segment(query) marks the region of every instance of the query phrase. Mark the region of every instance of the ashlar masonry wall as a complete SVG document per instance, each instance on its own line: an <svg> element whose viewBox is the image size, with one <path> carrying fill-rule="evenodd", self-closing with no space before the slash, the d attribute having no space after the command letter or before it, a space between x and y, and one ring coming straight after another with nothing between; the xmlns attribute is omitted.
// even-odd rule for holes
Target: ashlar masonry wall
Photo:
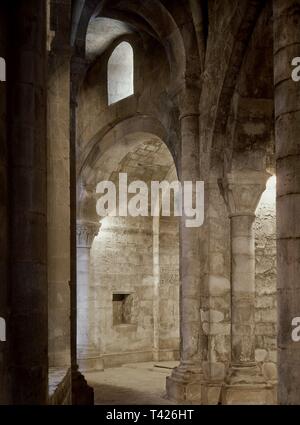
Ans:
<svg viewBox="0 0 300 425"><path fill-rule="evenodd" d="M156 360L172 360L178 357L179 347L179 315L178 230L175 223L163 224L160 239L160 272L158 277L154 275L153 235L153 217L106 217L103 221L99 235L95 238L91 251L89 315L93 315L88 322L91 327L89 334L95 351L103 359L104 367L108 367L126 363ZM166 255L166 241L171 231L168 248L172 255ZM159 336L158 340L158 346L154 346L154 335L157 331ZM158 291L155 291L155 285L158 285ZM159 309L155 308L158 300ZM155 299L158 294L159 300Z"/></svg>
<svg viewBox="0 0 300 425"><path fill-rule="evenodd" d="M260 365L266 378L272 380L276 380L276 360L277 362L276 339L277 305L276 300L276 179L274 175L268 181L266 190L263 194L256 212L255 229L256 278L256 310L255 314L256 330L256 349L255 354L256 360Z"/></svg>

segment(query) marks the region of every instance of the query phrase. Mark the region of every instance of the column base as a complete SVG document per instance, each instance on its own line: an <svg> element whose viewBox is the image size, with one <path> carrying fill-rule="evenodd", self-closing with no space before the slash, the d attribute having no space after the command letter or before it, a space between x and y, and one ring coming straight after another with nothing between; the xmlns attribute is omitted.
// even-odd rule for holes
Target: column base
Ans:
<svg viewBox="0 0 300 425"><path fill-rule="evenodd" d="M95 355L94 356L84 357L78 358L78 362L80 370L84 372L93 371L104 371L104 362L102 357Z"/></svg>
<svg viewBox="0 0 300 425"><path fill-rule="evenodd" d="M72 405L94 405L94 392L93 388L88 385L83 375L79 372L78 367L77 365L72 371Z"/></svg>
<svg viewBox="0 0 300 425"><path fill-rule="evenodd" d="M174 401L180 404L189 404L202 405L202 393L203 375L201 369L196 369L193 363L186 362L182 362L178 368L174 368L171 376L167 377L166 382L166 386L167 396L169 400Z"/></svg>
<svg viewBox="0 0 300 425"><path fill-rule="evenodd" d="M219 382L211 383L213 382L204 382L202 388L202 404L205 405L217 405L221 404L221 400L223 384Z"/></svg>
<svg viewBox="0 0 300 425"><path fill-rule="evenodd" d="M274 394L274 390L272 385L266 382L258 366L254 363L250 363L243 365L231 365L224 385L222 389L221 400L221 404L226 405L271 405L275 404Z"/></svg>

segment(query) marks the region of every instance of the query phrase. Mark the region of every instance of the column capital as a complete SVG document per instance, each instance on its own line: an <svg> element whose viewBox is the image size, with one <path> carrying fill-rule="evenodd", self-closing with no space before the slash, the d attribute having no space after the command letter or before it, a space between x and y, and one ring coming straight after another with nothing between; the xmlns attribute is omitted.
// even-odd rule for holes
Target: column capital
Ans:
<svg viewBox="0 0 300 425"><path fill-rule="evenodd" d="M229 217L240 216L251 216L255 217L255 211L256 209L262 194L266 188L266 182L271 175L265 171L247 170L236 170L227 174L223 179L219 179L219 184L220 190L228 209Z"/></svg>
<svg viewBox="0 0 300 425"><path fill-rule="evenodd" d="M77 224L76 228L77 240L77 247L80 248L91 248L94 239L98 234L101 227L101 223L100 222L78 221Z"/></svg>
<svg viewBox="0 0 300 425"><path fill-rule="evenodd" d="M200 114L199 107L200 87L200 83L198 79L186 78L182 82L181 86L178 86L176 91L171 96L174 100L178 107L180 115L179 119L181 120L187 117L196 117L198 118Z"/></svg>
<svg viewBox="0 0 300 425"><path fill-rule="evenodd" d="M179 99L179 104L180 118L179 116L180 121L187 117L196 117L198 120L200 115L199 106L199 91L197 87L194 87L194 89L189 88L185 88L180 94Z"/></svg>

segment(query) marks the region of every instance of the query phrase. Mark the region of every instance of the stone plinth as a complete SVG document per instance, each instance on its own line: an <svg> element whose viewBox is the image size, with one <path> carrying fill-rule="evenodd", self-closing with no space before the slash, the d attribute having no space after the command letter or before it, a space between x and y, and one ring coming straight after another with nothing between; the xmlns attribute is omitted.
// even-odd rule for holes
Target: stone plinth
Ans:
<svg viewBox="0 0 300 425"><path fill-rule="evenodd" d="M166 384L167 395L170 400L174 400L178 403L185 404L202 404L202 392L203 376L201 370L192 370L193 365L188 362L181 362L180 366L174 369L171 376L167 377Z"/></svg>

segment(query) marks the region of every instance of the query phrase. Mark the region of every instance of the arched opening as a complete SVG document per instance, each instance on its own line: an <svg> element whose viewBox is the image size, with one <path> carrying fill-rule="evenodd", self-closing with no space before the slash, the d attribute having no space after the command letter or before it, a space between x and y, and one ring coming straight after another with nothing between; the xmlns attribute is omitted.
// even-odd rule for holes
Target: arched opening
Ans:
<svg viewBox="0 0 300 425"><path fill-rule="evenodd" d="M171 182L177 179L174 161L168 149L159 137L146 133L135 133L120 139L116 144L103 153L92 167L87 166L89 170L89 186L96 187L100 180L108 180L115 184L117 194L119 191L119 177L121 173L127 175L128 184L138 181L144 182L148 188L149 212L148 216L114 216L98 217L99 227L91 239L88 247L78 244L77 253L78 268L77 283L78 290L77 299L78 314L77 333L79 364L95 391L95 401L101 404L107 402L120 391L115 403L130 403L140 390L154 392L154 401L158 403L163 401L162 396L165 390L165 380L171 369L179 363L179 218L172 214L173 199L171 194L171 216L152 217L151 213L150 194L152 181L166 181ZM96 202L87 202L83 213L90 219L95 215ZM113 155L115 160L108 165L107 158ZM78 221L80 227L83 221L81 216ZM149 382L153 382L153 388L149 388ZM133 195L128 195L129 203ZM134 369L139 372L130 374Z"/></svg>
<svg viewBox="0 0 300 425"><path fill-rule="evenodd" d="M113 51L109 59L107 67L107 78L108 100L108 104L110 105L134 94L134 54L132 46L127 42L121 42Z"/></svg>
<svg viewBox="0 0 300 425"><path fill-rule="evenodd" d="M135 220L140 233L144 233L148 238L151 255L151 275L145 275L148 294L153 291L152 300L142 300L145 308L138 310L134 290L110 289L108 300L105 305L107 318L102 321L111 333L123 328L133 333L136 326L136 319L140 311L151 310L144 323L148 322L149 329L145 332L138 330L138 336L146 340L144 333L148 335L146 347L136 347L142 342L131 335L129 361L125 349L129 341L122 345L120 336L103 342L99 332L100 320L99 303L102 288L87 290L94 279L100 284L106 279L96 274L93 266L99 267L99 257L93 262L93 252L98 239L103 239L105 232L112 234L119 226L129 232L132 223L114 219L102 220L101 225L94 215L96 208L91 212L87 205L93 203L93 193L100 180L113 178L124 169L119 167L124 158L142 143L147 142L151 144L154 135L158 136L160 144L165 147L162 141L166 143L176 161L176 165L182 172L181 161L187 165L180 175L181 181L197 180L196 155L188 165L188 156L183 159L179 156L181 127L177 116L178 108L173 116L170 112L170 107L166 89L177 90L183 81L185 62L183 40L175 22L167 11L158 5L157 9L164 17L161 44L153 31L131 21L135 31L126 30L126 38L134 47L134 68L136 75L132 76L138 96L132 96L124 102L110 108L106 106L122 99L110 96L111 65L124 65L114 59L115 50L109 60L103 44L102 26L89 27L100 52L99 58L91 63L79 92L76 113L76 141L79 154L77 167L81 188L77 199L86 198L86 205L76 211L85 210L85 214L77 215L77 235L79 234L77 249L77 348L76 353L80 370L85 373L89 383L95 390L95 402L100 405L105 401L103 395L108 393L105 381L117 391L122 379L118 370L116 383L112 382L112 376L106 377L107 373L119 364L141 365L150 359L153 386L144 382L144 393L150 403L149 392L159 394L156 404L166 403L162 397L172 385L165 382L178 366L179 350L179 319L181 323L181 352L185 351L185 359L190 358L189 365L200 362L197 328L193 331L192 341L188 341L189 328L190 322L196 323L200 314L198 291L195 287L198 264L196 260L198 249L198 232L184 228L180 235L187 234L186 248L192 244L192 250L181 255L181 270L189 270L183 277L185 289L182 298L189 313L184 324L179 311L179 284L175 284L179 279L179 243L178 218L171 223L164 219L147 222L148 217L142 217L143 225L139 224L139 217ZM196 114L184 118L182 125L189 144L195 145L188 135L192 132L197 139L198 119ZM138 382L133 383L131 375L122 382L124 386L132 385L131 398L115 400L115 404L137 401L136 396L142 380L139 372ZM153 180L159 181L158 172L161 158L159 156L145 168L142 174L143 180L147 178L147 169L154 168ZM133 119L144 120L150 117L157 124L150 128L146 126L135 129ZM86 370L104 368L98 380ZM109 244L102 240L103 258L107 255ZM115 152L116 145L122 137L121 155ZM155 363L167 360L168 366L157 368ZM190 281L193 288L194 299L187 294ZM156 22L157 13L151 13L148 20ZM140 131L149 132L150 138L146 141ZM97 178L85 178L85 172L95 174ZM113 36L110 47L120 39L121 35L117 38ZM125 130L118 125L127 120ZM126 268L127 264L119 269L122 274ZM173 34L171 42L165 34ZM120 344L113 348L114 339ZM121 244L116 243L116 248L120 251ZM169 399L176 400L169 391ZM98 160L100 154L102 158L101 166ZM112 260L119 260L117 253ZM116 232L114 242L119 240ZM122 366L122 376L124 379L124 366ZM146 267L150 265L148 256ZM132 273L132 281L137 277ZM178 263L173 265L174 257ZM176 289L168 286L170 282ZM86 299L91 301L87 307ZM112 262L111 271L116 263ZM93 319L99 326L93 325ZM173 296L177 301L172 303ZM139 159L137 164L143 164ZM201 370L195 366L194 370Z"/></svg>

